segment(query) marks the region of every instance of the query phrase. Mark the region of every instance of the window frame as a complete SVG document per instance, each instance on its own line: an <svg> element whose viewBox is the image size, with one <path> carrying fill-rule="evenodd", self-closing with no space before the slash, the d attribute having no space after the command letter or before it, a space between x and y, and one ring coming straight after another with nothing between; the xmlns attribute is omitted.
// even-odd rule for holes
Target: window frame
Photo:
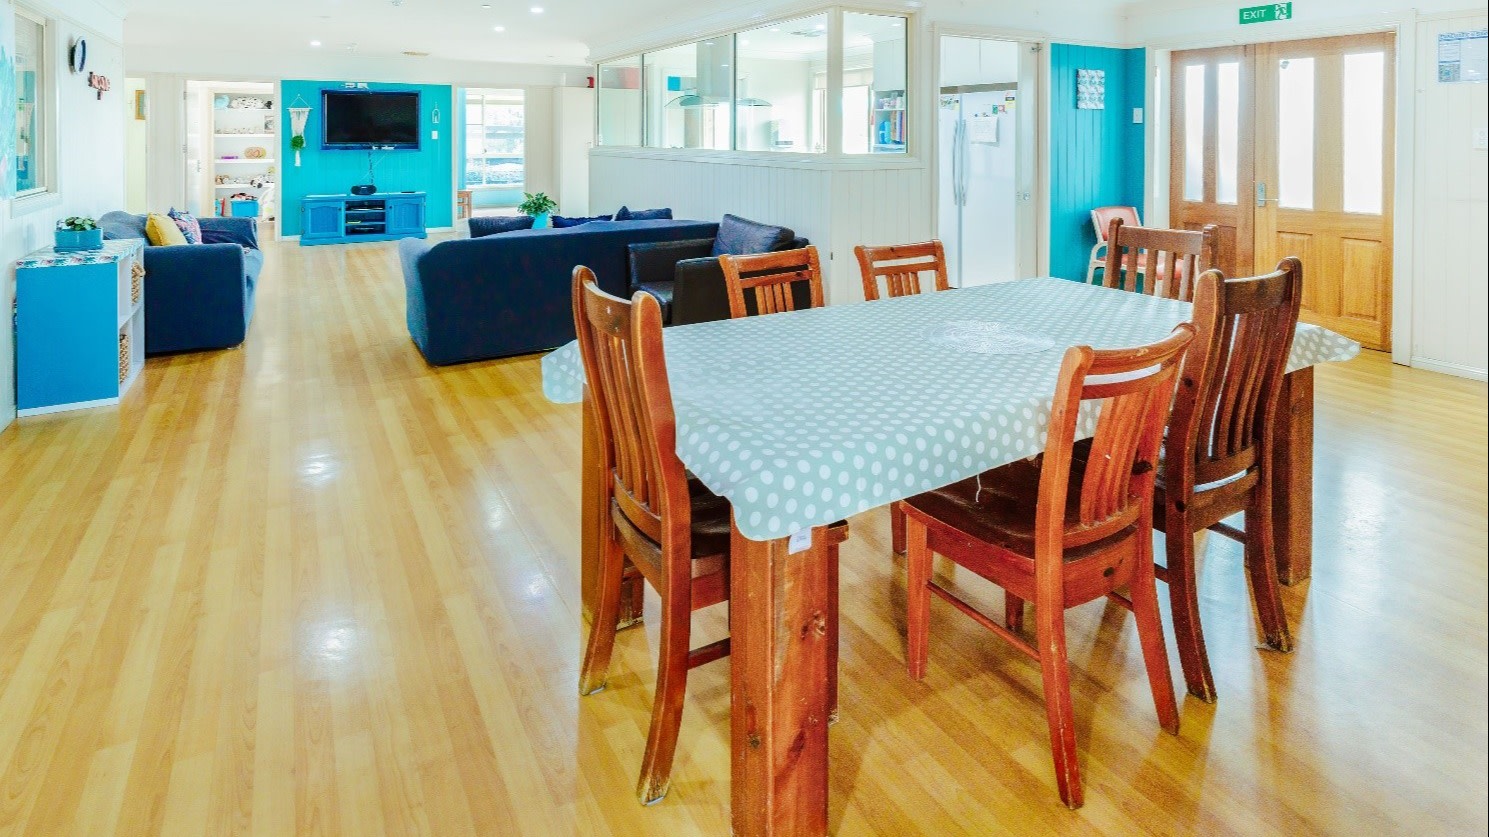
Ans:
<svg viewBox="0 0 1489 837"><path fill-rule="evenodd" d="M39 77L37 88L36 129L41 138L39 143L34 136L31 144L39 153L40 186L22 192L15 188L16 184L12 181L11 218L55 206L61 203L57 162L58 154L58 94L56 54L56 22L37 9L17 4L13 8L17 19L26 19L40 27L37 63ZM17 121L16 130L21 130Z"/></svg>
<svg viewBox="0 0 1489 837"><path fill-rule="evenodd" d="M473 191L509 188L525 189L527 185L527 92L525 88L470 88L463 88L463 99L462 128L464 132L461 176L462 184L460 188ZM522 180L516 184L490 183L470 184L463 181L468 177L470 162L473 158L469 141L471 99L478 96L480 100L482 138L487 128L486 117L488 107L505 106L521 107L523 122L521 130L522 140ZM492 101L497 93L515 93L519 99L515 102ZM484 181L485 158L492 155L481 155Z"/></svg>
<svg viewBox="0 0 1489 837"><path fill-rule="evenodd" d="M633 61L644 67L646 55L675 47L723 37L733 39L732 124L729 149L676 149L652 147L646 144L648 126L643 93L640 108L639 144L600 144L600 89L594 99L594 149L598 154L712 161L773 161L778 164L871 169L924 166L922 148L928 147L922 134L928 132L918 89L921 30L920 11L851 5L825 5L795 9L765 18L738 23L729 29L705 31L607 55L591 64L599 87L605 66ZM824 14L828 17L826 102L838 102L838 107L828 107L823 122L827 142L823 152L807 151L741 150L738 145L739 36L760 28ZM903 151L876 153L844 153L842 104L844 48L844 14L849 12L902 18L905 22L905 87L907 102L907 140Z"/></svg>

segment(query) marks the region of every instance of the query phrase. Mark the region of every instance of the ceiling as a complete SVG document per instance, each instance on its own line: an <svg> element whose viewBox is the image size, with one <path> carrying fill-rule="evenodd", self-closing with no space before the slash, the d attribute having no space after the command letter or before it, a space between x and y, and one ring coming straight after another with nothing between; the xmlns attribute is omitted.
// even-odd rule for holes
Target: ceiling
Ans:
<svg viewBox="0 0 1489 837"><path fill-rule="evenodd" d="M244 4L216 0L129 0L125 28L126 43L130 50L208 45L234 52L252 51L275 55L352 52L359 56L396 57L408 51L427 53L439 59L570 65L586 63L589 43L602 42L643 19L659 26L681 23L697 14L696 6L674 0L626 0L602 2L591 0L396 0L253 0ZM530 10L536 6L544 9L540 15Z"/></svg>

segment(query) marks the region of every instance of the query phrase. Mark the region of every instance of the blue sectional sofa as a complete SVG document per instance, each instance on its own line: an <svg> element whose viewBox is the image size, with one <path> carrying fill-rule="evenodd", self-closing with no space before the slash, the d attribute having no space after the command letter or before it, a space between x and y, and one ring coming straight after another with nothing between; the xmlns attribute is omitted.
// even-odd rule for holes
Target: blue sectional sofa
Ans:
<svg viewBox="0 0 1489 837"><path fill-rule="evenodd" d="M642 220L638 221L595 221L574 227L515 231L475 238L441 241L405 239L398 243L406 288L407 322L411 338L430 364L442 365L535 352L561 346L575 337L571 297L571 273L576 264L592 268L602 289L617 296L630 296L629 253L632 244L714 238L718 228L716 223L679 220Z"/></svg>
<svg viewBox="0 0 1489 837"><path fill-rule="evenodd" d="M255 291L265 258L258 245L255 218L200 218L203 244L146 247L144 252L146 329L145 350L148 355L233 347L243 342L253 314ZM106 239L145 238L146 216L111 211L97 221Z"/></svg>

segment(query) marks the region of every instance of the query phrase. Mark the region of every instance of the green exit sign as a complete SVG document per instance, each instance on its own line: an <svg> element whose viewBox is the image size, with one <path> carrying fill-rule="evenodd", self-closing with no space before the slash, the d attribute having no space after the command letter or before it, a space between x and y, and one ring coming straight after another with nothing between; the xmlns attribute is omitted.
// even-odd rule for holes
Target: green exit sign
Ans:
<svg viewBox="0 0 1489 837"><path fill-rule="evenodd" d="M1242 8L1239 13L1239 24L1249 24L1288 20L1292 18L1292 2L1286 2Z"/></svg>

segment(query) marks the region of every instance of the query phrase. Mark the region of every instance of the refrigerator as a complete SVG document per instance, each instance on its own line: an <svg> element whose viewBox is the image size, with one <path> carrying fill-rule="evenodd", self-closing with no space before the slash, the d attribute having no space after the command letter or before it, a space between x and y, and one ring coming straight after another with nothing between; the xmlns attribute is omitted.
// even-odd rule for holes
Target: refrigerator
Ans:
<svg viewBox="0 0 1489 837"><path fill-rule="evenodd" d="M938 233L947 253L949 281L955 288L1016 279L1017 147L1018 98L1016 85L1000 84L944 89L939 97L939 181Z"/></svg>

